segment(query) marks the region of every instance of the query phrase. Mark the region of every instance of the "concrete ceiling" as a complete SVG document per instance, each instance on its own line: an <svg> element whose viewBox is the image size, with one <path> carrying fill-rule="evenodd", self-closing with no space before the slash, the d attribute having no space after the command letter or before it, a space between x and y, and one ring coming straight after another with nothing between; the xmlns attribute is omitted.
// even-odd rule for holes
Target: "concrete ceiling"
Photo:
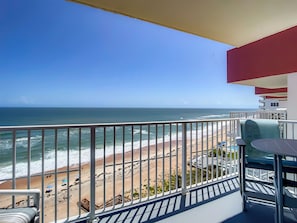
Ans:
<svg viewBox="0 0 297 223"><path fill-rule="evenodd" d="M88 0L67 0L74 2L85 4L94 7L139 19L196 35L231 45L236 46L241 46L267 36L297 25L297 0L181 0Z"/></svg>

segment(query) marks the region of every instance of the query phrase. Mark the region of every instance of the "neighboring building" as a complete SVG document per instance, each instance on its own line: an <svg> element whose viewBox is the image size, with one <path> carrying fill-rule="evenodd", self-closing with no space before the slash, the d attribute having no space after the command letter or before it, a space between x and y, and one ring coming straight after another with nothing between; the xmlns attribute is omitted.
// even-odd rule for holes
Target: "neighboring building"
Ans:
<svg viewBox="0 0 297 223"><path fill-rule="evenodd" d="M279 101L276 99L266 99L264 96L263 98L258 101L262 104L259 107L259 109L264 110L277 110L279 107Z"/></svg>
<svg viewBox="0 0 297 223"><path fill-rule="evenodd" d="M272 98L262 97L259 101L260 104L259 109L262 110L285 110L287 109L287 105L286 101L282 101L278 99Z"/></svg>

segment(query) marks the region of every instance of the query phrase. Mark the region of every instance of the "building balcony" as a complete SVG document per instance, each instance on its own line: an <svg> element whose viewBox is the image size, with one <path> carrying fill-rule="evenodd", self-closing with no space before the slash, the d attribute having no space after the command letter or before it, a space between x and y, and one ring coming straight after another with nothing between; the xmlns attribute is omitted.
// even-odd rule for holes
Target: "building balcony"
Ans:
<svg viewBox="0 0 297 223"><path fill-rule="evenodd" d="M245 119L269 119L286 120L287 118L287 111L285 110L259 110L257 111L248 111L236 112L232 112L230 113L230 117L234 118Z"/></svg>
<svg viewBox="0 0 297 223"><path fill-rule="evenodd" d="M239 134L239 119L235 118L230 119L165 122L149 122L109 124L74 125L36 126L0 127L0 142L2 154L0 189L37 189L41 190L40 207L40 222L181 222L183 218L188 222L197 222L197 218L204 222L235 222L239 218L246 218L246 214L242 214L240 188L238 177L238 150L235 139ZM29 202L27 197L12 198L4 196L0 198L2 208L25 205ZM261 205L268 213L273 212L273 206ZM257 209L257 203L251 203L251 210ZM253 211L248 211L248 216L255 216Z"/></svg>

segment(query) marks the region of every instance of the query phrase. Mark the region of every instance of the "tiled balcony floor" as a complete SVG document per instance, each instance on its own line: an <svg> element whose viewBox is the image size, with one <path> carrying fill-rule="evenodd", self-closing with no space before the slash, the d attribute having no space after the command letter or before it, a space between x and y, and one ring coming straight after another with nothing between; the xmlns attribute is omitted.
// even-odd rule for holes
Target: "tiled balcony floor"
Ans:
<svg viewBox="0 0 297 223"><path fill-rule="evenodd" d="M274 205L256 203L254 202L250 202L247 207L247 211L245 211L223 222L224 223L267 223L272 223L274 222L274 218L275 210ZM285 208L284 219L284 223L296 223L297 221L297 216L294 216L294 212L290 210L286 209Z"/></svg>

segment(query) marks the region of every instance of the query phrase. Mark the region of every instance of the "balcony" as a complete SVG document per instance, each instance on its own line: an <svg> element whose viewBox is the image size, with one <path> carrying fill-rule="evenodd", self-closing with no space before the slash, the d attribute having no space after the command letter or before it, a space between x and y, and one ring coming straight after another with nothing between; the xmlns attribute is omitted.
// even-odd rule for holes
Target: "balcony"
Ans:
<svg viewBox="0 0 297 223"><path fill-rule="evenodd" d="M247 111L239 112L231 112L230 115L231 118L250 119L269 119L286 120L287 118L287 111L285 110L261 110L257 111L251 111L245 112Z"/></svg>
<svg viewBox="0 0 297 223"><path fill-rule="evenodd" d="M197 218L204 222L239 222L236 220L257 216L258 203L251 203L251 210L248 215L241 213L241 198L239 190L238 169L238 149L235 142L235 137L239 135L239 119L231 118L216 120L203 120L168 122L147 122L108 124L40 126L0 127L0 143L2 151L2 161L6 164L1 167L0 189L40 189L41 193L40 208L40 222L180 222L183 218L189 222L196 222ZM27 197L13 198L1 197L1 207L21 206L27 203ZM295 123L280 121L284 137L295 137L287 131L295 127ZM252 177L264 179L269 173L251 172ZM259 205L268 213L273 212L273 206ZM254 189L260 190L255 184Z"/></svg>

